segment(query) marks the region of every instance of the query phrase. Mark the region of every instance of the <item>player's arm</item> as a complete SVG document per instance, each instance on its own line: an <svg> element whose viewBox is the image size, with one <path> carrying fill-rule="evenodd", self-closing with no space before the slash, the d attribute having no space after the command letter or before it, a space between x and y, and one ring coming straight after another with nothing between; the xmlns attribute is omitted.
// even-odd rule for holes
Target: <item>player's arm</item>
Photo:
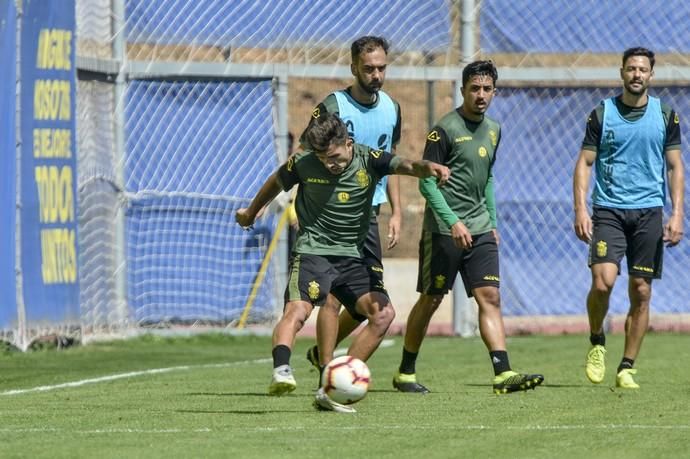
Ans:
<svg viewBox="0 0 690 459"><path fill-rule="evenodd" d="M500 144L500 131L499 131L497 143L494 152L494 156L490 166L486 187L485 185L485 200L487 211L488 211L494 237L497 244L499 244L499 236L497 222L497 208L496 203L493 170L493 164L495 163L497 151Z"/></svg>
<svg viewBox="0 0 690 459"><path fill-rule="evenodd" d="M494 156L490 166L488 179L485 188L485 200L491 223L494 230L497 230L497 211L495 195L493 171L493 166L496 160L496 157L500 143L501 136L499 131L497 142L494 152ZM496 231L495 232L496 239L498 239Z"/></svg>
<svg viewBox="0 0 690 459"><path fill-rule="evenodd" d="M598 120L596 111L592 111L588 120L582 147L575 165L573 176L573 204L575 216L574 219L574 230L577 237L584 242L590 242L592 233L592 224L591 219L587 205L587 195L591 174L592 167L596 158L597 148L601 134L601 126Z"/></svg>
<svg viewBox="0 0 690 459"><path fill-rule="evenodd" d="M419 189L427 204L432 210L434 214L450 228L451 236L458 247L465 249L471 247L472 243L472 237L465 225L450 207L438 187L438 184L432 179L419 180ZM452 148L452 143L443 129L437 126L429 132L425 146L424 155L424 159L441 164L445 164L447 160L448 155Z"/></svg>
<svg viewBox="0 0 690 459"><path fill-rule="evenodd" d="M400 186L399 177L393 175L388 178L386 191L391 208L391 215L388 224L388 243L387 248L390 250L398 244L401 232L402 218L402 211L400 193ZM392 153L395 154L401 135L401 112L399 104L395 101L395 105L397 116L396 123L393 130L391 142L392 146Z"/></svg>
<svg viewBox="0 0 690 459"><path fill-rule="evenodd" d="M287 191L293 187L299 180L295 165L296 159L294 155L267 179L252 200L248 207L239 209L236 213L235 218L237 223L244 228L250 227L263 212L266 206L272 202L281 191Z"/></svg>
<svg viewBox="0 0 690 459"><path fill-rule="evenodd" d="M395 175L391 175L388 179L386 188L388 199L391 209L391 215L388 224L388 241L387 248L390 250L398 244L401 232L402 218L402 214L400 192L400 186L399 177ZM392 153L395 154L395 146Z"/></svg>
<svg viewBox="0 0 690 459"><path fill-rule="evenodd" d="M672 211L668 222L664 227L664 240L671 246L675 245L681 240L683 235L684 207L684 165L682 160L681 147L681 133L679 116L669 106L661 105L664 112L666 124L666 139L664 148L666 160L668 186L672 204Z"/></svg>
<svg viewBox="0 0 690 459"><path fill-rule="evenodd" d="M666 150L665 154L666 160L668 179L668 184L672 207L671 215L667 223L664 228L664 240L668 246L673 246L679 243L683 236L684 206L684 167L680 148L672 150Z"/></svg>
<svg viewBox="0 0 690 459"><path fill-rule="evenodd" d="M369 148L370 160L371 166L375 172L380 177L387 175L406 175L421 178L430 178L440 185L444 185L450 175L450 171L446 166L427 160L410 160L391 154L387 154L380 150L376 150Z"/></svg>
<svg viewBox="0 0 690 459"><path fill-rule="evenodd" d="M397 175L406 175L433 181L437 186L441 186L447 182L450 176L450 171L446 166L427 160L409 160L396 156L392 157L390 169L390 173Z"/></svg>

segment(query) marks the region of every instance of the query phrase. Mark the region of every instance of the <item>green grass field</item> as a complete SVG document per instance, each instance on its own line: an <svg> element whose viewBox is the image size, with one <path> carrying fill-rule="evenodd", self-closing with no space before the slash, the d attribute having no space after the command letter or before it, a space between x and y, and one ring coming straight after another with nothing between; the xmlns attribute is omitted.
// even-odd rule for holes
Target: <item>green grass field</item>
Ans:
<svg viewBox="0 0 690 459"><path fill-rule="evenodd" d="M128 341L96 344L59 351L0 354L0 457L114 457L359 458L569 458L600 457L611 458L688 457L687 441L690 436L690 371L690 335L649 334L636 365L641 390L633 392L614 389L614 372L622 350L622 336L608 336L608 371L605 383L595 386L586 381L583 369L588 343L584 336L533 336L509 338L510 361L516 370L544 373L545 384L534 391L496 396L489 385L492 374L485 348L479 339L427 338L417 366L419 379L434 392L426 396L396 393L390 383L401 353L401 337L392 337L369 362L374 386L353 415L314 411L311 404L317 378L303 357L310 341L299 341L292 358L299 386L294 394L279 398L266 396L270 367L270 338L211 335L174 339L149 336Z"/></svg>

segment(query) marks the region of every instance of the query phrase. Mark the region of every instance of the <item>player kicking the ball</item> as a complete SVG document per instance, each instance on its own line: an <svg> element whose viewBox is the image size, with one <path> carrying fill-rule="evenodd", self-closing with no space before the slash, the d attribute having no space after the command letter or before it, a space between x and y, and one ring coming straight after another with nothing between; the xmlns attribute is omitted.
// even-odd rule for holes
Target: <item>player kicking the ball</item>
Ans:
<svg viewBox="0 0 690 459"><path fill-rule="evenodd" d="M289 363L296 334L302 327L315 306L324 306L327 295L331 292L351 313L365 316L369 322L354 339L348 351L349 355L366 361L379 345L395 315L394 309L382 284L371 275L362 257L361 249L369 228L373 195L379 179L388 174L410 175L421 178L431 178L441 186L449 177L448 167L428 161L409 161L354 142L349 138L346 125L337 115L329 114L311 123L305 134L311 149L297 153L268 178L248 207L237 211L236 220L243 228L252 225L257 216L282 190L287 191L298 184L295 204L299 227L292 255L283 315L274 329L272 350L274 368L269 394L280 395L296 390L296 382ZM337 332L337 312L330 316L333 322L317 328L317 341L320 349L332 354ZM327 398L320 388L315 402L320 408L353 413L353 408L339 405Z"/></svg>

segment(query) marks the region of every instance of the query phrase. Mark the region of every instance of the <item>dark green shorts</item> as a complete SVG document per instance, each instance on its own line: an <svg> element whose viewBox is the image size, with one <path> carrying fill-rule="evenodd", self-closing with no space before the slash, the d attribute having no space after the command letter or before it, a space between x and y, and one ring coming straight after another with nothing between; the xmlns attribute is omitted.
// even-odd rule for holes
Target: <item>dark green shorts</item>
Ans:
<svg viewBox="0 0 690 459"><path fill-rule="evenodd" d="M616 209L595 206L592 214L593 234L590 246L588 263L590 267L595 264L608 262L616 264L620 273L620 263L624 255L627 262L629 275L650 278L661 278L663 263L663 209L659 207L643 209Z"/></svg>
<svg viewBox="0 0 690 459"><path fill-rule="evenodd" d="M304 254L295 254L291 260L289 277L284 299L286 303L292 301L305 301L317 306L323 305L329 293L333 294L346 308L355 319L362 321L365 317L356 312L356 301L365 294L372 292L379 292L388 297L382 281L372 273L365 261L361 258Z"/></svg>
<svg viewBox="0 0 690 459"><path fill-rule="evenodd" d="M419 248L419 262L417 292L429 295L445 295L452 287L459 271L468 297L472 297L472 289L484 286L500 287L498 247L493 232L484 233L479 235L473 235L473 244L471 248L466 250L461 249L456 246L451 236L423 231Z"/></svg>

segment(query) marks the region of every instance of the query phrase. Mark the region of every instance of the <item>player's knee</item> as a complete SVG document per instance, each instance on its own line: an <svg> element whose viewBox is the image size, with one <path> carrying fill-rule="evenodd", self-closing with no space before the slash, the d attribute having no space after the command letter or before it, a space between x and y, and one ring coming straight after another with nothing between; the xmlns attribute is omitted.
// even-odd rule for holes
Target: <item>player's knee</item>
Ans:
<svg viewBox="0 0 690 459"><path fill-rule="evenodd" d="M293 304L287 306L283 316L284 321L289 323L297 331L301 329L306 321L309 317L311 312L311 309L300 304Z"/></svg>
<svg viewBox="0 0 690 459"><path fill-rule="evenodd" d="M632 303L640 303L644 305L648 305L651 298L651 283L648 279L642 278L631 278L631 292L634 296L637 301L632 301Z"/></svg>
<svg viewBox="0 0 690 459"><path fill-rule="evenodd" d="M396 314L393 306L389 303L377 308L373 312L368 318L371 325L375 328L379 330L387 330L390 325L393 321Z"/></svg>
<svg viewBox="0 0 690 459"><path fill-rule="evenodd" d="M601 277L594 277L591 290L592 294L598 297L603 298L608 298L613 288L613 283L608 282L605 278Z"/></svg>
<svg viewBox="0 0 690 459"><path fill-rule="evenodd" d="M418 303L421 309L429 315L433 315L440 305L443 299L444 295L422 295Z"/></svg>
<svg viewBox="0 0 690 459"><path fill-rule="evenodd" d="M473 290L474 296L480 306L500 308L500 293L498 288L491 286L487 286L485 287L481 287Z"/></svg>

